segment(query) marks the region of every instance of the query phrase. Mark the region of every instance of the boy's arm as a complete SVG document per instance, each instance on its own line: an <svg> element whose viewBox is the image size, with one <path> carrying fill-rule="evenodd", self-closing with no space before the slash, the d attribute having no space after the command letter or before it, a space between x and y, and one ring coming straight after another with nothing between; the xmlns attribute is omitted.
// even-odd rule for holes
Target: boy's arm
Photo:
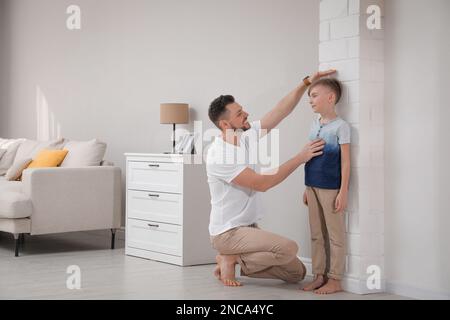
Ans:
<svg viewBox="0 0 450 320"><path fill-rule="evenodd" d="M270 130L274 128L285 118L292 112L299 102L303 95L307 91L307 87L303 82L298 86L286 96L270 111L261 119L261 128L268 134ZM326 70L328 71L319 72L315 73L311 78L310 76L310 81L313 82L323 77L327 76L336 72L336 70Z"/></svg>
<svg viewBox="0 0 450 320"><path fill-rule="evenodd" d="M348 192L349 188L350 170L350 144L344 144L340 145L341 151L341 187L338 195L336 199L335 208L335 212L339 213L345 210L347 206Z"/></svg>

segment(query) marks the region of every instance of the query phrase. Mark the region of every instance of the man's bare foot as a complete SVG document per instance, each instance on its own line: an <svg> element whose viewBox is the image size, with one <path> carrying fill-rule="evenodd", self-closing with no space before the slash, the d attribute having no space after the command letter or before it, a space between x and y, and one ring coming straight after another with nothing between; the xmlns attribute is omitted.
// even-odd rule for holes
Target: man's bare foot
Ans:
<svg viewBox="0 0 450 320"><path fill-rule="evenodd" d="M221 280L221 277L220 266L217 264L214 271L214 276L219 280Z"/></svg>
<svg viewBox="0 0 450 320"><path fill-rule="evenodd" d="M302 290L307 291L312 291L317 289L321 287L325 282L323 275L317 275L312 282L308 283Z"/></svg>
<svg viewBox="0 0 450 320"><path fill-rule="evenodd" d="M333 279L329 279L325 285L314 291L314 293L319 294L331 294L336 293L342 291L341 282L338 280Z"/></svg>
<svg viewBox="0 0 450 320"><path fill-rule="evenodd" d="M238 281L236 280L235 275L235 265L237 264L237 260L238 256L236 255L217 255L216 260L220 270L219 269L220 274L220 278L222 282L225 286L241 286L242 284Z"/></svg>

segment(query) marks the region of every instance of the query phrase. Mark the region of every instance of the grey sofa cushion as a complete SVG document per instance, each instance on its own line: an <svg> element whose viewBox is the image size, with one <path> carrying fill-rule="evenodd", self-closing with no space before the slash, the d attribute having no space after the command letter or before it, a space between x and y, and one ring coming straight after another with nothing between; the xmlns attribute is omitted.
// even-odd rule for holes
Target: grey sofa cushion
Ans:
<svg viewBox="0 0 450 320"><path fill-rule="evenodd" d="M67 141L63 148L69 151L65 158L60 167L66 167L77 168L89 166L100 166L106 151L107 145L106 143L102 142L97 139L94 139L89 141Z"/></svg>
<svg viewBox="0 0 450 320"><path fill-rule="evenodd" d="M22 192L22 183L19 181L8 181L5 176L0 176L0 193L3 192L9 191Z"/></svg>
<svg viewBox="0 0 450 320"><path fill-rule="evenodd" d="M47 141L37 141L28 139L22 142L18 148L15 157L13 164L16 165L28 158L34 159L39 152L44 149L62 149L64 142L63 138Z"/></svg>
<svg viewBox="0 0 450 320"><path fill-rule="evenodd" d="M32 210L32 205L30 200L21 192L8 191L0 193L0 218L25 218L31 216Z"/></svg>
<svg viewBox="0 0 450 320"><path fill-rule="evenodd" d="M27 168L32 161L32 160L33 159L29 158L21 161L18 161L14 163L13 164L8 170L5 176L5 179L9 181L14 181L18 180L21 176L23 171Z"/></svg>
<svg viewBox="0 0 450 320"><path fill-rule="evenodd" d="M0 137L0 149L3 149L7 151L4 154L0 159L0 176L5 175L7 171L11 166L13 163L18 149L20 145L24 140L25 139L1 139Z"/></svg>
<svg viewBox="0 0 450 320"><path fill-rule="evenodd" d="M0 218L23 218L30 217L32 212L32 205L31 201L22 191L22 183L14 181L7 181L4 177L0 177Z"/></svg>

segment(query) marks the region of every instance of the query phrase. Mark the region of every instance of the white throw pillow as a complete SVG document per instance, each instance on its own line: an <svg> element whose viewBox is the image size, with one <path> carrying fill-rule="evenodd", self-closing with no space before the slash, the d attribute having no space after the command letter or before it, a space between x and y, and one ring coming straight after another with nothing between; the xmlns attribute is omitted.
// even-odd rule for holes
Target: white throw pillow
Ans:
<svg viewBox="0 0 450 320"><path fill-rule="evenodd" d="M43 141L27 140L23 141L17 151L13 164L15 165L22 162L24 160L29 158L34 159L39 152L44 149L52 149L59 150L63 148L64 142L63 138L47 141Z"/></svg>
<svg viewBox="0 0 450 320"><path fill-rule="evenodd" d="M0 176L5 174L7 171L12 165L14 161L16 153L20 145L24 140L25 139L0 139L0 149L6 150L5 151L3 155L0 159Z"/></svg>
<svg viewBox="0 0 450 320"><path fill-rule="evenodd" d="M6 149L0 149L0 160L5 153L6 153Z"/></svg>
<svg viewBox="0 0 450 320"><path fill-rule="evenodd" d="M63 149L68 150L68 153L65 158L60 167L76 167L95 166L99 166L102 161L105 154L107 145L103 142L93 138L93 140L81 142L79 141L69 141L64 145Z"/></svg>
<svg viewBox="0 0 450 320"><path fill-rule="evenodd" d="M33 160L30 158L28 158L13 164L8 170L5 176L5 179L9 181L15 181L21 177L22 173L29 165Z"/></svg>

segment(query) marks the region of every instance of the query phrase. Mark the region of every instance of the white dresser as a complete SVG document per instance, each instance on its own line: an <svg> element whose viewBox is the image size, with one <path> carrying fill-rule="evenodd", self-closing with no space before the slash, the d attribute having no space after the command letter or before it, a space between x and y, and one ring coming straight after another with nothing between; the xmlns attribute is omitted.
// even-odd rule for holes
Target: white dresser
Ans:
<svg viewBox="0 0 450 320"><path fill-rule="evenodd" d="M183 266L214 263L216 253L211 247L208 229L210 209L210 196L206 173L205 164L192 164L194 160L192 155L126 153L126 236L125 253L128 255L151 259Z"/></svg>

